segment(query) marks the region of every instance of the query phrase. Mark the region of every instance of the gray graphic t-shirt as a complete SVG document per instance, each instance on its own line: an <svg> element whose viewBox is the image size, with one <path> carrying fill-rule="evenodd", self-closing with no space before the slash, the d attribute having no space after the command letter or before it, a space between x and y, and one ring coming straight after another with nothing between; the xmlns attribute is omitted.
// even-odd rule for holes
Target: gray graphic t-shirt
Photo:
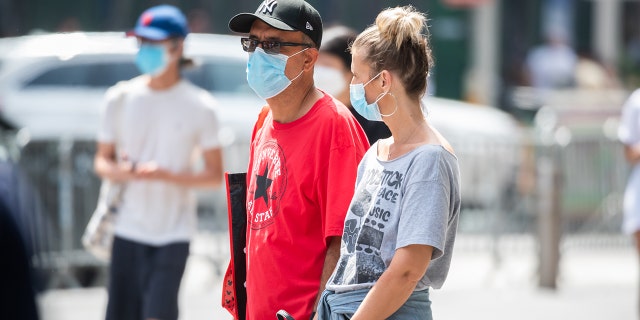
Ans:
<svg viewBox="0 0 640 320"><path fill-rule="evenodd" d="M382 161L377 158L377 142L367 152L359 165L355 192L346 217L341 247L341 254L337 267L328 282L326 289L341 292L372 287L389 265L396 249L415 244L428 245L434 248L430 264L425 275L417 285L416 290L422 290L429 287L440 288L445 280L449 269L460 209L459 174L457 158L440 145L423 145L396 159L389 161Z"/></svg>

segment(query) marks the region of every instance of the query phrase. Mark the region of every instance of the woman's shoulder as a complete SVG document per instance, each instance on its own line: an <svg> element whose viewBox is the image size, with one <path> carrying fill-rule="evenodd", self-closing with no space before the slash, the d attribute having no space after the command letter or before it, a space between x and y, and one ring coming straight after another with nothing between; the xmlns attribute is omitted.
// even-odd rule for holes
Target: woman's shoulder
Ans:
<svg viewBox="0 0 640 320"><path fill-rule="evenodd" d="M415 149L413 156L409 159L408 168L408 172L410 179L429 181L438 181L442 180L444 176L449 176L458 171L457 157L446 148L446 146L439 144L425 144Z"/></svg>
<svg viewBox="0 0 640 320"><path fill-rule="evenodd" d="M429 144L424 144L416 148L414 157L420 158L426 162L430 162L437 163L443 161L448 161L453 160L457 161L457 156L453 153L453 149L448 145L444 144L437 144L427 143Z"/></svg>

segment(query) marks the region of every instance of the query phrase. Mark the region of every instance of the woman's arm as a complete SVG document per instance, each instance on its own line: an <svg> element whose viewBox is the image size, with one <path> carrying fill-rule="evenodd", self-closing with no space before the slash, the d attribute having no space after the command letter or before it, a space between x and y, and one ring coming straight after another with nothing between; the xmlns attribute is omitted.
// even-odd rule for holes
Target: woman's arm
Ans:
<svg viewBox="0 0 640 320"><path fill-rule="evenodd" d="M397 249L392 259L390 266L382 275L367 295L364 300L350 320L381 319L386 319L399 309L407 300L412 293L419 281L425 274L431 259L433 247L425 245L411 245Z"/></svg>

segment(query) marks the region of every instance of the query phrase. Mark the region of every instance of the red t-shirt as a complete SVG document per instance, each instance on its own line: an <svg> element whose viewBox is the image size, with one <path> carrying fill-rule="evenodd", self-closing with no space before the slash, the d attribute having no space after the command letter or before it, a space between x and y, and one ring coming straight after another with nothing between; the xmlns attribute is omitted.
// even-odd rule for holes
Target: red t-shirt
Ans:
<svg viewBox="0 0 640 320"><path fill-rule="evenodd" d="M286 124L274 122L270 111L265 120L263 126L253 134L247 180L247 320L275 319L276 311L285 308L295 319L309 319L318 292L328 237L342 236L344 219L354 191L357 166L369 146L364 132L347 108L329 95L325 95L300 119Z"/></svg>

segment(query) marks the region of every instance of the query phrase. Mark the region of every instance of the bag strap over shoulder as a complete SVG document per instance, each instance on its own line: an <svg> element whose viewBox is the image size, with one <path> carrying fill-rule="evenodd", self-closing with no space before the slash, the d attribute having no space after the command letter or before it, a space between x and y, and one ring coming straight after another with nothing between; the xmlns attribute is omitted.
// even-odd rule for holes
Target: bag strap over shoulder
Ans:
<svg viewBox="0 0 640 320"><path fill-rule="evenodd" d="M128 89L129 81L119 81L114 87L115 90L117 90L117 95L114 106L116 109L116 115L115 119L116 123L116 142L121 142L120 137L122 133L122 128L124 103L126 98Z"/></svg>
<svg viewBox="0 0 640 320"><path fill-rule="evenodd" d="M270 111L270 109L268 105L265 105L261 110L260 115L259 113L258 119L256 123L256 131L257 131L263 127L264 123L264 122Z"/></svg>
<svg viewBox="0 0 640 320"><path fill-rule="evenodd" d="M129 81L119 81L114 87L117 91L117 95L114 106L115 108L115 119L116 135L115 139L116 143L115 145L116 149L116 161L120 157L120 153L118 150L118 146L121 142L123 115L124 104L128 90L127 88ZM111 202L108 205L110 209L115 214L117 210L114 209L122 203L124 191L126 186L122 183L117 183L119 184L109 182L110 186L108 187L116 189L115 196L111 198Z"/></svg>
<svg viewBox="0 0 640 320"><path fill-rule="evenodd" d="M246 197L246 173L225 173L225 177L227 194L227 203L229 228L229 241L231 256L227 270L224 277L222 292L222 306L233 316L234 320L244 320L246 316L247 293L244 284L246 280L246 254L244 250L246 246L246 230L247 226ZM257 133L263 126L266 118L270 112L270 108L265 105L262 109L254 126L251 140L253 141Z"/></svg>
<svg viewBox="0 0 640 320"><path fill-rule="evenodd" d="M251 141L255 141L254 140L257 134L263 126L266 118L268 115L270 111L269 105L265 105L261 110L258 116L258 118L254 127L251 138Z"/></svg>

